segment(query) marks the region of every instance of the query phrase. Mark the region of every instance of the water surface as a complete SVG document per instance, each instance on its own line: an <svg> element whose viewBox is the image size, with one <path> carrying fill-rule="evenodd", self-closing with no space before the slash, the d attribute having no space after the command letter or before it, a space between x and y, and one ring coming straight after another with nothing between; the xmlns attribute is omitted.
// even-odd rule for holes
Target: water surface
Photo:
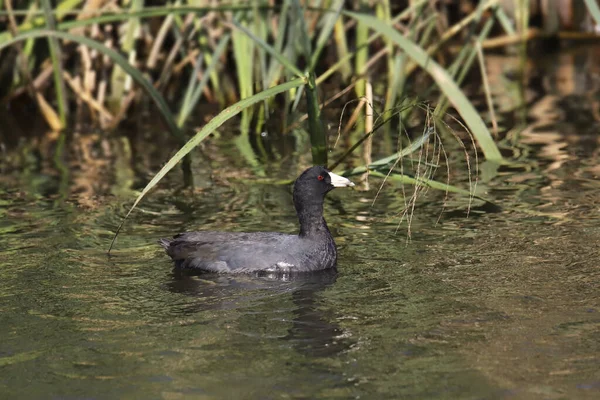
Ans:
<svg viewBox="0 0 600 400"><path fill-rule="evenodd" d="M236 139L214 141L196 155L196 194L176 191L179 175L172 173L166 186L148 196L127 224L111 257L105 253L113 233L139 188L165 156L137 155L152 158L147 171L131 168L116 142L90 138L91 147L102 154L65 169L48 162L38 165L27 156L27 148L10 156L23 158L14 164L4 163L0 186L0 390L3 398L111 399L115 398L178 399L370 398L374 399L592 399L600 397L600 293L599 122L585 100L597 96L597 87L576 84L599 75L594 65L576 51L539 62L554 66L539 79L532 77L526 90L536 94L520 105L506 82L512 59L502 59L495 91L503 123L516 127L502 147L520 163L502 167L482 165L479 192L494 202L493 206L476 201L467 217L467 199L451 197L438 222L445 195L431 191L417 204L409 241L405 224L398 225L402 189L389 185L372 205L378 182L373 179L371 192L336 189L327 199L326 214L340 251L339 271L286 280L209 275L189 276L173 273L169 260L155 243L157 238L190 229L296 231L289 186L257 181L251 167L230 155ZM296 155L267 165L266 177L293 179L308 163ZM459 167L452 177L454 184L466 186L466 175ZM564 69L575 64L577 69L564 78ZM105 159L107 149L113 149L108 163Z"/></svg>

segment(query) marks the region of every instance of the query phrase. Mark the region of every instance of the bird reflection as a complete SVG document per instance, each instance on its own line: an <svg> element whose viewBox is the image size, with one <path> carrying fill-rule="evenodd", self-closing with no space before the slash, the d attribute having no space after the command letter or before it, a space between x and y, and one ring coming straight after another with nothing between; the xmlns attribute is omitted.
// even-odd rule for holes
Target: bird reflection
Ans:
<svg viewBox="0 0 600 400"><path fill-rule="evenodd" d="M310 357L328 357L348 349L353 343L341 327L332 321L335 317L327 310L320 306L319 293L336 282L337 274L336 270L326 270L308 274L276 275L271 274L238 276L213 274L192 274L184 271L174 270L167 285L169 291L194 297L196 301L179 306L178 312L188 315L215 309L245 309L244 319L254 314L257 318L264 315L264 307L257 311L253 306L256 300L271 302L275 301L283 305L280 296L290 296L294 307L290 311L289 304L285 308L288 318L291 311L292 320L283 320L290 324L286 335L277 338L289 343L298 351ZM275 310L267 306L269 313L280 316L281 307Z"/></svg>

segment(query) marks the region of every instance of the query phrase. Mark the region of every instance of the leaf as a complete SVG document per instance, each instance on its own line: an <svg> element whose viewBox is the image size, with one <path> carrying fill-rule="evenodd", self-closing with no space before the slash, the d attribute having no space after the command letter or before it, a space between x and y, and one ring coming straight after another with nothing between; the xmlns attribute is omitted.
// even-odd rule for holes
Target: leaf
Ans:
<svg viewBox="0 0 600 400"><path fill-rule="evenodd" d="M370 15L344 11L345 14L368 26L375 31L385 36L391 40L397 45L422 68L429 73L462 117L468 127L476 138L485 156L488 160L499 161L503 159L485 124L471 103L464 94L445 69L443 68L428 55L426 51L402 35L391 27L383 23L378 19Z"/></svg>
<svg viewBox="0 0 600 400"><path fill-rule="evenodd" d="M414 152L420 148L429 138L435 129L429 128L420 138L414 141L407 147L389 156L382 159L376 161L366 166L357 167L353 169L342 172L341 175L346 176L350 176L362 174L369 170L375 169L386 165Z"/></svg>
<svg viewBox="0 0 600 400"><path fill-rule="evenodd" d="M415 178L410 176L397 174L393 173L388 175L375 171L370 173L370 177L376 177L413 185L427 186L431 188L440 190L451 193L454 193L476 198L491 204L495 204L493 202L469 191L455 186L429 179L425 178Z"/></svg>
<svg viewBox="0 0 600 400"><path fill-rule="evenodd" d="M334 0L330 6L330 9L326 11L323 17L323 25L316 43L310 62L309 70L314 71L316 67L320 54L329 40L331 39L335 24L338 19L344 4L344 0Z"/></svg>
<svg viewBox="0 0 600 400"><path fill-rule="evenodd" d="M194 71L193 75L190 79L189 89L186 95L179 114L178 126L182 127L190 114L198 102L211 74L215 69L220 60L220 58L229 42L230 36L229 34L225 34L221 39L214 52L211 56L212 60L210 64L203 74L202 78L196 87L194 87L195 80L197 79L197 71ZM198 67L201 63L200 57L205 56L201 54L196 62Z"/></svg>
<svg viewBox="0 0 600 400"><path fill-rule="evenodd" d="M597 3L597 0L584 0L589 11L595 21L597 25L600 25L600 9Z"/></svg>
<svg viewBox="0 0 600 400"><path fill-rule="evenodd" d="M253 104L267 99L278 94L300 86L306 83L304 78L299 78L294 80L281 84L256 94L248 98L242 100L230 106L217 115L209 122L176 153L161 169L146 186L139 195L119 226L112 241L108 251L109 255L117 236L128 217L145 195L184 157L196 146L209 135L219 128L222 124Z"/></svg>
<svg viewBox="0 0 600 400"><path fill-rule="evenodd" d="M277 59L281 65L282 65L298 77L302 77L305 75L295 65L288 60L284 54L278 51L263 40L257 36L247 28L234 19L233 24L235 27L246 35L273 57Z"/></svg>

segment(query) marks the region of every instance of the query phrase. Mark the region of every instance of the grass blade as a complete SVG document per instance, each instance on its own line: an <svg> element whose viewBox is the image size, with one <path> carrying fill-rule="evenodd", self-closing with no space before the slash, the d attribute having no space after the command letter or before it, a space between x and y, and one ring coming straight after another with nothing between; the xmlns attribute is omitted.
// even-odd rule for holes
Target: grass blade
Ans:
<svg viewBox="0 0 600 400"><path fill-rule="evenodd" d="M20 32L33 29L37 27L45 25L44 11L31 12L31 7L29 10L23 11L26 18L18 28ZM58 2L56 9L50 11L56 21L60 21L70 12L80 13L75 8L80 5L81 0L65 0ZM0 33L0 44L11 39L11 32L8 30ZM20 10L14 10L14 14L18 16ZM0 16L4 16L4 11L0 11ZM35 2L28 2L34 5L35 5ZM59 24L58 29L61 29ZM1 3L0 8L1 10Z"/></svg>
<svg viewBox="0 0 600 400"><path fill-rule="evenodd" d="M354 74L358 77L355 87L356 98L364 97L366 93L366 84L365 73L367 73L365 66L368 60L369 54L368 37L369 39L368 30L368 25L367 25L359 20L358 19L356 29L355 46L356 50L354 64ZM361 125L365 125L360 118L357 125L357 130L361 130ZM364 10L367 6L366 2L362 1L360 7ZM382 24L378 19L378 23Z"/></svg>
<svg viewBox="0 0 600 400"><path fill-rule="evenodd" d="M494 10L494 14L496 18L508 36L513 36L516 34L515 29L511 20L507 15L503 8L497 5Z"/></svg>
<svg viewBox="0 0 600 400"><path fill-rule="evenodd" d="M327 165L327 138L323 124L321 120L321 112L318 101L317 87L315 83L315 77L314 72L309 72L308 83L306 86L306 93L307 109L309 124L309 129L311 144L311 149L313 164L322 165Z"/></svg>
<svg viewBox="0 0 600 400"><path fill-rule="evenodd" d="M226 48L230 38L230 34L225 34L221 39L214 52L211 56L211 63L204 72L201 80L196 87L189 91L190 96L188 99L188 95L186 92L186 100L182 106L178 120L178 126L181 128L198 102L203 91L212 73L220 61L220 57ZM198 79L194 75L193 80ZM198 64L200 64L200 60L198 60ZM203 55L199 56L203 58Z"/></svg>
<svg viewBox="0 0 600 400"><path fill-rule="evenodd" d="M600 25L600 9L597 3L597 0L584 0L589 11L595 21L597 25Z"/></svg>
<svg viewBox="0 0 600 400"><path fill-rule="evenodd" d="M235 63L239 90L239 95L241 99L250 98L254 93L254 81L253 77L254 73L255 42L251 38L244 30L239 29L232 32L233 55L235 59ZM253 112L253 108L247 108L243 110L240 125L240 130L243 135L248 135L250 127L250 123Z"/></svg>
<svg viewBox="0 0 600 400"><path fill-rule="evenodd" d="M293 17L296 22L296 29L294 33L295 39L299 41L305 60L310 60L311 54L311 45L310 40L311 36L309 35L304 16L304 11L302 6L299 0L292 0L293 7L292 8L293 14L292 12Z"/></svg>
<svg viewBox="0 0 600 400"><path fill-rule="evenodd" d="M472 45L463 46L463 47L453 62L447 70L457 84L459 85L463 82L471 68L477 54L475 47L481 44L488 36L495 22L491 19L484 24L478 37ZM449 101L446 96L441 96L436 106L434 114L437 116L443 115L447 110Z"/></svg>
<svg viewBox="0 0 600 400"><path fill-rule="evenodd" d="M309 70L314 70L319 57L324 47L331 38L331 36L344 4L344 0L335 0L331 5L329 10L323 18L324 20L324 24L321 30L318 38L310 61Z"/></svg>
<svg viewBox="0 0 600 400"><path fill-rule="evenodd" d="M351 76L352 72L352 68L350 62L350 58L349 54L346 34L343 22L343 19L339 18L336 22L334 29L334 39L336 43L336 49L338 57L341 61L338 68L340 73L344 80L347 80Z"/></svg>
<svg viewBox="0 0 600 400"><path fill-rule="evenodd" d="M334 64L330 67L316 79L316 83L320 84L335 72L343 69L347 67L350 61L360 49L356 48L354 53L348 53L340 57L339 61ZM415 0L412 4L397 15L392 19L391 23L394 24L398 22L412 13L428 1L429 0ZM373 42L382 35L378 32L369 36L365 46ZM346 15L348 13L342 10L342 13Z"/></svg>
<svg viewBox="0 0 600 400"><path fill-rule="evenodd" d="M130 90L131 82L131 76L122 69L117 67L112 70L110 95L108 102L110 109L114 112L122 112L123 100L126 93ZM141 24L140 19L135 17L127 19L126 26L126 31L121 44L121 49L128 54L129 61L132 65L135 61L137 56L137 50L135 46L136 39L140 34ZM139 11L142 7L142 0L131 0L130 11Z"/></svg>
<svg viewBox="0 0 600 400"><path fill-rule="evenodd" d="M323 124L320 117L321 113L319 105L316 79L314 70L310 69L307 72L306 98L309 127L309 131L311 142L311 149L313 164L327 165L327 138ZM304 11L299 0L293 0L292 17L296 22L294 31L295 39L298 40L303 52L304 59L309 63L311 59L311 47L310 38L304 17Z"/></svg>
<svg viewBox="0 0 600 400"><path fill-rule="evenodd" d="M354 168L350 170L343 171L340 175L347 176L359 175L371 170L386 166L391 163L414 152L420 148L429 138L434 131L434 130L430 128L418 139L414 141L407 147L401 150L400 151L382 159L376 161L366 166L362 166Z"/></svg>
<svg viewBox="0 0 600 400"><path fill-rule="evenodd" d="M61 126L63 129L66 125L68 108L67 107L65 84L63 79L62 56L62 52L57 39L53 37L49 37L48 42L53 70L55 90ZM45 13L46 27L50 30L55 30L55 22L54 17L51 12L50 0L43 0L42 5Z"/></svg>
<svg viewBox="0 0 600 400"><path fill-rule="evenodd" d="M112 241L108 251L109 254L122 227L129 216L145 195L183 158L196 146L209 135L217 129L224 123L245 109L254 104L286 91L300 86L306 83L304 78L298 78L296 79L273 87L242 100L232 105L224 110L216 116L209 122L176 153L161 169L146 186L139 195L119 226Z"/></svg>
<svg viewBox="0 0 600 400"><path fill-rule="evenodd" d="M390 26L382 24L380 20L372 16L353 12L345 11L345 14L361 22L377 32L391 39L394 43L400 47L420 66L431 75L442 91L448 98L464 120L466 124L476 138L487 160L501 161L502 157L487 127L473 106L469 101L444 68L443 68L436 62L420 47L400 34Z"/></svg>
<svg viewBox="0 0 600 400"><path fill-rule="evenodd" d="M281 8L277 26L278 28L277 37L275 40L274 48L276 52L283 54L285 58L295 65L295 57L289 57L284 46L284 40L288 27L288 18L289 0L284 0ZM270 87L274 82L280 78L282 69L281 64L276 62L276 60L270 60L266 76L266 80L264 83L263 87Z"/></svg>
<svg viewBox="0 0 600 400"><path fill-rule="evenodd" d="M283 53L277 51L271 46L248 29L242 25L234 19L233 21L233 25L245 34L257 44L270 54L272 56L278 60L281 64L298 77L303 77L304 73L298 69L295 65L288 60Z"/></svg>
<svg viewBox="0 0 600 400"><path fill-rule="evenodd" d="M201 52L196 59L196 63L192 72L189 79L183 100L180 107L180 111L177 120L177 124L180 128L183 126L188 115L193 106L191 102L192 96L196 87L196 82L198 79L198 75L201 71L204 58L204 56Z"/></svg>
<svg viewBox="0 0 600 400"><path fill-rule="evenodd" d="M395 174L385 174L375 171L370 173L370 177L376 177L413 185L417 185L426 186L435 189L441 190L445 192L454 193L476 198L492 204L493 202L469 191L455 186L444 183L421 177L417 178L405 175Z"/></svg>

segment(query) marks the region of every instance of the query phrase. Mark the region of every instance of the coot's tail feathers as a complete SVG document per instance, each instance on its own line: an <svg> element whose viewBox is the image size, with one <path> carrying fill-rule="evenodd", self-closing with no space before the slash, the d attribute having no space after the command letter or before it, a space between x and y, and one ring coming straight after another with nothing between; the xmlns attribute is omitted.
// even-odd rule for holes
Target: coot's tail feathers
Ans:
<svg viewBox="0 0 600 400"><path fill-rule="evenodd" d="M172 240L164 238L162 238L158 240L158 242L166 251L169 248L172 241Z"/></svg>

